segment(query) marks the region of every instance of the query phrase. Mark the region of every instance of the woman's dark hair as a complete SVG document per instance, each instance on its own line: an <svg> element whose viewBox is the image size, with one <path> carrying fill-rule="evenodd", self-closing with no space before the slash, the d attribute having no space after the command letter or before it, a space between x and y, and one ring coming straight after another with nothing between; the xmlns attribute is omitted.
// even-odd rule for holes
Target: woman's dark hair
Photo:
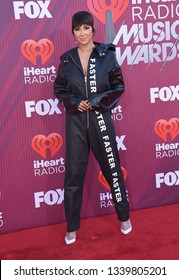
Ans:
<svg viewBox="0 0 179 280"><path fill-rule="evenodd" d="M81 11L76 13L75 13L72 18L72 32L74 35L74 30L75 28L80 26L83 25L88 25L92 27L93 34L95 32L94 25L94 21L92 16L89 12L85 11Z"/></svg>

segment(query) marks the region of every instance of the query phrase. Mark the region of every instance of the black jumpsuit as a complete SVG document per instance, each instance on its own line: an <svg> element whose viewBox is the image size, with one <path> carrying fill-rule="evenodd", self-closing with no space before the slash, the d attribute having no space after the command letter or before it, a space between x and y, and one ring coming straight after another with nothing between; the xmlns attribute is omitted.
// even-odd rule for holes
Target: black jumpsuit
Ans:
<svg viewBox="0 0 179 280"><path fill-rule="evenodd" d="M124 90L124 84L121 70L116 61L115 54L115 47L111 44L97 44L93 50L89 59L88 68L86 78L84 75L78 53L77 48L72 49L61 56L61 62L59 68L58 74L55 81L54 86L55 95L62 101L66 109L66 169L64 187L64 196L65 212L67 224L67 231L72 232L80 228L80 212L81 208L83 187L88 160L90 147L100 165L102 172L111 188L113 200L119 221L127 221L129 218L129 205L119 158L115 136L115 131L110 110L114 108L120 96ZM86 100L87 98L90 102L93 109L86 112L82 112L78 111L78 106L81 100Z"/></svg>

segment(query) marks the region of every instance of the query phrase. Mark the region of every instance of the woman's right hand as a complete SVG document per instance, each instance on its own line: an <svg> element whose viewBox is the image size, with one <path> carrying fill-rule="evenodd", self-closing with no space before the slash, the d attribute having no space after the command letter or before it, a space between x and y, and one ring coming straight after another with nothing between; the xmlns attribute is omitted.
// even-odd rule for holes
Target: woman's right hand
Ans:
<svg viewBox="0 0 179 280"><path fill-rule="evenodd" d="M79 111L82 112L86 111L90 109L92 109L92 107L89 101L87 100L82 100L79 105L78 108Z"/></svg>

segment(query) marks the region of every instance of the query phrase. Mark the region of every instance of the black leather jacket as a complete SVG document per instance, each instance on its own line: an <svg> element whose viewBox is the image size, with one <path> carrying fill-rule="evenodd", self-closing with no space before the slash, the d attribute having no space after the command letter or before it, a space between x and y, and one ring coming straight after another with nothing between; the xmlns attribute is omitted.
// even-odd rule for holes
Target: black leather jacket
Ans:
<svg viewBox="0 0 179 280"><path fill-rule="evenodd" d="M89 100L93 108L98 110L102 112L109 111L114 108L120 96L124 90L124 83L122 73L120 68L116 61L115 54L115 46L111 44L103 44L95 43L95 47L92 52L89 61L87 73L85 78L77 50L77 47L70 50L61 56L61 62L59 67L57 76L54 83L54 91L56 96L63 101L67 114L73 114L80 113L78 110L78 106L81 100Z"/></svg>

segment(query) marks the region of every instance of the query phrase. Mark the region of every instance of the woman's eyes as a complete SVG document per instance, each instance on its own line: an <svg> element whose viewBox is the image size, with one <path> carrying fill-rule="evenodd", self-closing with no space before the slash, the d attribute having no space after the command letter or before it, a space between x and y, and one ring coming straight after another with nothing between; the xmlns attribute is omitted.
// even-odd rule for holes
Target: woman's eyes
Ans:
<svg viewBox="0 0 179 280"><path fill-rule="evenodd" d="M84 29L87 30L91 27L89 26L83 26ZM80 27L78 27L74 28L75 31L79 31L80 29Z"/></svg>

